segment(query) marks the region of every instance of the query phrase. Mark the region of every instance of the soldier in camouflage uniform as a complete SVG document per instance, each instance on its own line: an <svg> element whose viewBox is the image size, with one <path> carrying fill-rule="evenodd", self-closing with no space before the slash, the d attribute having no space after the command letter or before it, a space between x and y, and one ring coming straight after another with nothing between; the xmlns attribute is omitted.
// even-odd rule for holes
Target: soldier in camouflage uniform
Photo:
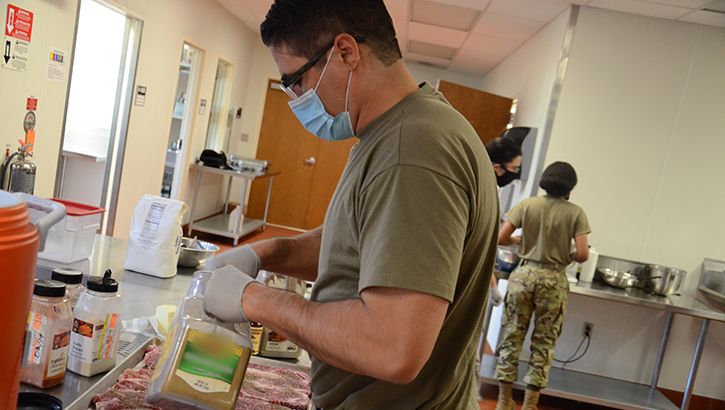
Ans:
<svg viewBox="0 0 725 410"><path fill-rule="evenodd" d="M587 235L590 231L586 216L581 208L568 202L569 193L577 182L576 173L569 163L557 162L548 167L542 175L540 186L546 191L547 195L523 200L507 214L508 219L500 229L499 245L519 244L519 252L522 262L509 277L503 320L503 339L497 350L499 357L496 367L496 377L499 382L499 400L496 410L512 410L516 407L511 395L511 384L517 380L519 357L533 315L535 325L531 340L531 356L524 381L527 385L523 410L535 410L539 395L539 390L547 385L548 375L553 359L556 341L560 334L568 299L569 284L563 269L573 260L583 263L588 257ZM522 237L510 237L516 228L522 228ZM571 239L576 243L576 252L571 253Z"/></svg>

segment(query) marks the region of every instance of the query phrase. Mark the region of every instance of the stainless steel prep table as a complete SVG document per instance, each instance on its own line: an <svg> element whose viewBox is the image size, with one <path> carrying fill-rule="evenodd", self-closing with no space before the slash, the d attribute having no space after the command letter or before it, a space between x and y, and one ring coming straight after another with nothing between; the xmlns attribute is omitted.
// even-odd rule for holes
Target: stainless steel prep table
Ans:
<svg viewBox="0 0 725 410"><path fill-rule="evenodd" d="M190 237L192 230L209 233L234 239L234 246L236 246L240 238L261 227L263 231L266 223L269 204L274 176L279 175L280 172L270 172L260 175L216 168L193 164L189 167L197 172L197 176L192 198L192 202L190 210L190 221L188 229L188 234ZM263 220L259 220L250 218L243 218L242 224L238 219L233 231L228 230L229 215L227 214L232 184L234 178L242 178L244 182L239 206L243 206L249 185L250 181L266 177L270 178ZM200 184L201 176L203 172L218 174L228 177L226 196L224 210L221 214L197 221L194 220L194 216Z"/></svg>
<svg viewBox="0 0 725 410"><path fill-rule="evenodd" d="M195 269L178 267L176 276L165 279L125 270L124 265L127 241L112 237L96 235L93 251L89 259L74 263L66 264L39 259L36 270L36 278L49 279L53 268L58 267L69 267L81 269L84 273L84 280L89 276L101 276L106 269L110 268L113 272L113 277L121 283L119 287L123 302L123 320L142 317L154 316L156 306L163 304L177 305L186 294ZM59 385L49 389L42 390L30 385L20 384L20 392L40 392L52 395L60 399L66 407L100 381L106 372L87 378L68 371L63 382ZM138 346L146 341L147 337L141 335L125 333L121 335L117 365ZM284 360L285 363L296 363L309 368L309 358L305 352L298 360Z"/></svg>
<svg viewBox="0 0 725 410"><path fill-rule="evenodd" d="M689 408L693 387L710 320L725 322L725 313L717 310L689 296L678 296L672 295L667 297L649 294L639 289L618 289L596 280L591 283L570 283L570 293L574 294L661 310L668 312L655 366L651 384L647 386L592 375L552 368L548 387L543 390L543 394L584 402L614 407L619 409L672 410L679 408L668 400L656 389L674 315L679 314L702 318L702 324L694 354L682 404L680 409L685 410ZM480 375L486 382L497 384L494 376L495 356L484 355L481 364ZM521 363L519 371L522 376L528 363ZM516 382L519 387L526 387L520 382Z"/></svg>

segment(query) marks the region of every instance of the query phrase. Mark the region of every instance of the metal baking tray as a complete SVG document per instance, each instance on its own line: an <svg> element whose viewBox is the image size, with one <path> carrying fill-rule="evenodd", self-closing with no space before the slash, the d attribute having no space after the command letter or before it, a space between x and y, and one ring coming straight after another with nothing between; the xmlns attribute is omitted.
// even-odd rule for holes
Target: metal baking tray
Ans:
<svg viewBox="0 0 725 410"><path fill-rule="evenodd" d="M67 410L95 410L91 400L97 395L105 392L118 382L119 376L126 370L130 368L138 368L143 367L143 360L146 350L150 346L163 346L164 340L157 338L152 338L147 340L130 352L126 358L107 373L90 388L64 409ZM249 361L256 364L282 368L303 372L309 375L311 370L303 365L295 363L287 362L255 356L252 356ZM314 405L310 399L309 409L314 410ZM119 353L123 353L121 349L119 346Z"/></svg>

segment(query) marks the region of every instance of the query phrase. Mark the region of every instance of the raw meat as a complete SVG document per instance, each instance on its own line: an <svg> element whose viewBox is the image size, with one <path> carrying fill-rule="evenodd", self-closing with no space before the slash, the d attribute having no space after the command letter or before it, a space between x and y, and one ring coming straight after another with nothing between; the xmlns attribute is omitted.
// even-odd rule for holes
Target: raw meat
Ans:
<svg viewBox="0 0 725 410"><path fill-rule="evenodd" d="M307 410L310 400L310 377L302 372L250 363L247 369L235 410ZM159 358L162 348L158 346L151 346L147 349L144 359L144 367L137 369L128 369L119 376L119 381L106 392L95 396L93 400L96 410L165 410L159 407L146 403L144 399L150 380Z"/></svg>
<svg viewBox="0 0 725 410"><path fill-rule="evenodd" d="M251 398L281 405L296 410L306 410L309 403L309 392L305 390L287 386L280 386L265 384L256 381L246 380L246 376L240 392L240 397Z"/></svg>
<svg viewBox="0 0 725 410"><path fill-rule="evenodd" d="M250 398L240 396L237 401L235 408L235 410L288 410L290 408L279 405L263 401L257 400Z"/></svg>
<svg viewBox="0 0 725 410"><path fill-rule="evenodd" d="M245 380L253 381L257 381L263 384L278 386L291 387L305 390L309 396L310 390L310 377L306 374L302 372L279 368L274 368L267 366L250 363L247 368L245 376Z"/></svg>

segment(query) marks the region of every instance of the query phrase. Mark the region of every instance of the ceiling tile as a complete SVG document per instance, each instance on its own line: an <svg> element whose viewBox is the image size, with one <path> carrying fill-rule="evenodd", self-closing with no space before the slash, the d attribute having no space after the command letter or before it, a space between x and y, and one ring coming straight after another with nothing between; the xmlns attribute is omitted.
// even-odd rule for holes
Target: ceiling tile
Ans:
<svg viewBox="0 0 725 410"><path fill-rule="evenodd" d="M725 27L725 14L721 13L703 11L697 10L677 20L680 21L706 25L718 27Z"/></svg>
<svg viewBox="0 0 725 410"><path fill-rule="evenodd" d="M571 6L571 2L564 0L548 0L544 1L538 0L493 0L487 11L490 12L541 21L548 22L552 20L566 10Z"/></svg>
<svg viewBox="0 0 725 410"><path fill-rule="evenodd" d="M430 0L442 4L452 6L462 7L477 10L485 10L488 5L492 0ZM412 0L415 1L421 1L419 0Z"/></svg>
<svg viewBox="0 0 725 410"><path fill-rule="evenodd" d="M434 1L422 0L418 0L413 2L411 21L443 27L466 31L470 29L480 12L473 9L439 3Z"/></svg>
<svg viewBox="0 0 725 410"><path fill-rule="evenodd" d="M514 40L523 42L527 40L534 34L540 30L546 23L538 20L532 20L487 12L481 18L471 31L473 33L486 36Z"/></svg>
<svg viewBox="0 0 725 410"><path fill-rule="evenodd" d="M453 60L453 64L459 64L467 66L471 66L477 64L484 67L489 66L494 66L520 46L522 42L477 35L472 34L465 42L456 55Z"/></svg>
<svg viewBox="0 0 725 410"><path fill-rule="evenodd" d="M713 0L707 4L703 7L702 8L707 10L714 11L724 12L725 14L725 0Z"/></svg>
<svg viewBox="0 0 725 410"><path fill-rule="evenodd" d="M689 9L634 0L593 0L589 6L628 13L672 20L683 16L691 11Z"/></svg>
<svg viewBox="0 0 725 410"><path fill-rule="evenodd" d="M408 43L408 51L412 53L425 55L443 59L451 60L456 52L457 48L443 46L411 40Z"/></svg>
<svg viewBox="0 0 725 410"><path fill-rule="evenodd" d="M410 5L410 0L385 0L386 8L387 6L388 11L393 19L398 19L407 21L409 17Z"/></svg>
<svg viewBox="0 0 725 410"><path fill-rule="evenodd" d="M413 22L411 21L408 25L408 39L439 45L457 48L461 46L468 35L468 32Z"/></svg>
<svg viewBox="0 0 725 410"><path fill-rule="evenodd" d="M681 7L688 8L697 9L712 1L713 0L646 0L651 3Z"/></svg>

